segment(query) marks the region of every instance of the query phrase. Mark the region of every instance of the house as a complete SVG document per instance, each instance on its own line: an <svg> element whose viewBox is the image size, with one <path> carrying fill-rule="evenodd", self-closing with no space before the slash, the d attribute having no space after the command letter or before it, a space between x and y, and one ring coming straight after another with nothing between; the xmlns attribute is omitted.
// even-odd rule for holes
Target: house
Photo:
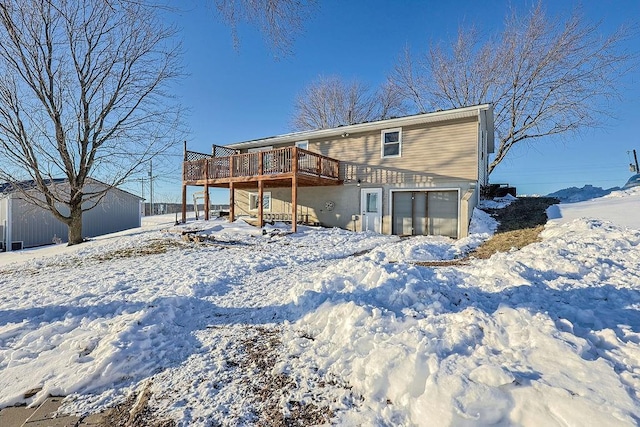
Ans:
<svg viewBox="0 0 640 427"><path fill-rule="evenodd" d="M241 214L255 217L259 225L269 220L290 220L294 232L298 222L315 223L357 231L368 230L386 234L409 235L441 235L456 238L466 236L473 209L480 200L480 187L487 185L488 155L494 151L494 127L492 105L480 105L332 128L295 133L213 147L212 154L197 153L185 150L183 169L183 208L186 204L186 186L203 186L207 205L209 187L230 188L230 221ZM187 220L184 207L182 221Z"/></svg>
<svg viewBox="0 0 640 427"><path fill-rule="evenodd" d="M28 202L13 184L5 183L0 185L0 244L2 252L50 244L55 241L67 242L68 230L66 225L54 217L52 213L45 209ZM89 191L109 189L105 195L95 207L83 213L83 236L92 237L141 226L141 198L135 195L92 179L84 188ZM68 181L64 179L53 179L49 184L63 191L68 187ZM17 184L23 189L36 192L33 181L25 181Z"/></svg>

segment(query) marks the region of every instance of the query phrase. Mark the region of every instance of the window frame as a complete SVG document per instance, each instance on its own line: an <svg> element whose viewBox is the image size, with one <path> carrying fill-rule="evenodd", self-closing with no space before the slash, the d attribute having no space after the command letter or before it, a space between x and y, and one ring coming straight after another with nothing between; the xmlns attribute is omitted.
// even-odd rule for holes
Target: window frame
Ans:
<svg viewBox="0 0 640 427"><path fill-rule="evenodd" d="M303 140L299 141L296 141L295 144L296 147L299 148L306 150L309 150L309 140ZM303 144L304 146L304 147L302 146Z"/></svg>
<svg viewBox="0 0 640 427"><path fill-rule="evenodd" d="M396 158L402 156L402 127L397 128L383 129L381 132L381 158ZM398 144L398 153L390 155L385 155L385 147L388 145L392 145L394 144ZM385 143L385 138L386 134L393 133L398 132L398 141L391 143Z"/></svg>
<svg viewBox="0 0 640 427"><path fill-rule="evenodd" d="M251 212L258 212L258 192L248 192L248 196L249 210ZM272 195L270 191L264 191L263 194L263 212L271 212L272 200ZM268 199L268 208L264 206L264 199ZM254 209L253 204L255 199L256 206Z"/></svg>

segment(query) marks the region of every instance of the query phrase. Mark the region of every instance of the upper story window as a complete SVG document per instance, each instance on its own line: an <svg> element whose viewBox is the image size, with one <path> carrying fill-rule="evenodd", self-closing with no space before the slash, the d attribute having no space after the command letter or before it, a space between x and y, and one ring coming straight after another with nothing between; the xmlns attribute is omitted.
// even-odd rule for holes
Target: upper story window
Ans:
<svg viewBox="0 0 640 427"><path fill-rule="evenodd" d="M402 128L395 128L393 129L388 129L381 132L382 147L381 154L382 157L401 157Z"/></svg>
<svg viewBox="0 0 640 427"><path fill-rule="evenodd" d="M307 150L308 150L308 140L303 140L305 141L301 141L295 142L295 146L302 149Z"/></svg>

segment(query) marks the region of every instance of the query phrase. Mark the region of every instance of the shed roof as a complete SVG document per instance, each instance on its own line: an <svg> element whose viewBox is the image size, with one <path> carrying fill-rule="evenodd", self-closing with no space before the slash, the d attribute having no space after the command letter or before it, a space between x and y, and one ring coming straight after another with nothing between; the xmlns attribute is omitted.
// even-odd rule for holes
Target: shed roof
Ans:
<svg viewBox="0 0 640 427"><path fill-rule="evenodd" d="M0 183L0 195L8 195L16 192L19 188L23 190L28 190L36 188L35 180L24 180L24 181ZM93 178L88 178L88 183L93 182L101 184L141 200L143 200L140 196L110 185ZM48 185L68 182L68 178L56 178L44 180Z"/></svg>
<svg viewBox="0 0 640 427"><path fill-rule="evenodd" d="M8 182L0 183L0 194L10 194L16 192L19 188L23 190L28 190L36 188L35 180L23 180L25 181L12 182ZM55 179L49 179L45 180L48 185L62 183L68 180L61 178L57 178Z"/></svg>

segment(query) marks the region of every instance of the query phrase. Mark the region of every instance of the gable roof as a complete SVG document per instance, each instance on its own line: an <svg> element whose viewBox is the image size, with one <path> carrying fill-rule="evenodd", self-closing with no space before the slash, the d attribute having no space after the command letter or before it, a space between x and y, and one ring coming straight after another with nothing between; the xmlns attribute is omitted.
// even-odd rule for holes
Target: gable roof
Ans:
<svg viewBox="0 0 640 427"><path fill-rule="evenodd" d="M480 105L420 114L351 125L340 126L340 127L297 132L229 144L225 147L236 149L245 149L259 147L267 145L288 143L317 138L341 136L341 135L374 130L428 123L433 123L472 117L478 117L484 114L486 119L493 123L493 112L491 104L482 104ZM490 126L488 138L489 152L493 151L494 132L492 126Z"/></svg>

